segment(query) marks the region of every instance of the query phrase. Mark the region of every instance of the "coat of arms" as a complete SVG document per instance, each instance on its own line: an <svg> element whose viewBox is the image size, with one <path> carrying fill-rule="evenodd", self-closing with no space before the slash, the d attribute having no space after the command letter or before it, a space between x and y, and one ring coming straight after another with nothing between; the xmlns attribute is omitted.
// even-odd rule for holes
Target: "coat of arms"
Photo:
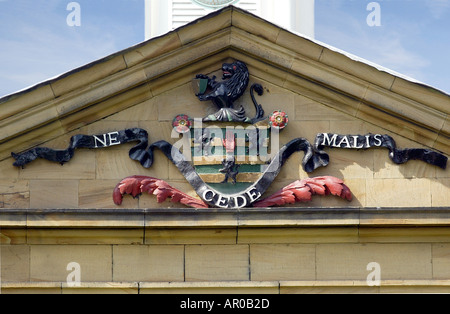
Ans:
<svg viewBox="0 0 450 314"><path fill-rule="evenodd" d="M295 181L269 197L264 194L276 178L286 161L294 153L303 152L302 168L310 174L319 167L326 167L330 161L329 155L323 150L327 147L350 149L388 148L391 160L400 165L414 158L445 169L447 162L447 157L439 153L424 149L398 149L390 136L378 134L356 135L345 135L330 133L319 133L313 143L304 138L296 138L283 145L279 143L279 134L289 125L289 117L282 109L266 114L262 105L258 103L255 94L263 100L264 88L259 83L250 86L250 99L256 111L250 116L242 105L236 105L236 101L244 96L249 84L249 72L247 66L241 61L222 64L222 80L199 73L193 80L194 91L199 100L215 107L215 113L201 118L191 118L188 113L181 113L173 118L172 125L175 131L184 137L184 143L190 143L181 152L180 148L163 140L149 145L147 131L137 128L97 135L79 135L72 137L70 146L65 150L56 150L38 147L20 154L11 153L16 160L14 166L23 167L37 158L43 158L63 164L72 158L77 148L101 148L136 141L140 142L129 151L130 158L139 162L144 168L150 168L153 163L153 149L159 149L176 166L197 193L198 197L193 197L172 187L166 182L157 178L138 175L126 178L117 184L113 192L114 203L120 205L125 194L137 197L143 193L154 194L161 203L169 198L174 202L197 208L232 208L280 206L310 200L313 195L333 195L352 201L352 193L341 179L333 177L318 177Z"/></svg>

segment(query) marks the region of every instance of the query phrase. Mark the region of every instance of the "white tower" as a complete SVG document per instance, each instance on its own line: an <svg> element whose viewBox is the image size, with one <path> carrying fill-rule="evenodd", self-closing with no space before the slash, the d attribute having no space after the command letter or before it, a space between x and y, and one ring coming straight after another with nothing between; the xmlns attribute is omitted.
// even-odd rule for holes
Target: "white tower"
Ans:
<svg viewBox="0 0 450 314"><path fill-rule="evenodd" d="M256 2L261 3L261 14L256 14L267 20L288 30L296 32L309 37L314 38L315 34L315 0L260 0Z"/></svg>
<svg viewBox="0 0 450 314"><path fill-rule="evenodd" d="M315 0L291 0L291 30L307 36L313 38L315 37Z"/></svg>
<svg viewBox="0 0 450 314"><path fill-rule="evenodd" d="M315 0L145 0L145 38L146 40L166 33L176 28L181 26L222 7L232 4L246 10L286 29L292 31L314 38L314 24Z"/></svg>

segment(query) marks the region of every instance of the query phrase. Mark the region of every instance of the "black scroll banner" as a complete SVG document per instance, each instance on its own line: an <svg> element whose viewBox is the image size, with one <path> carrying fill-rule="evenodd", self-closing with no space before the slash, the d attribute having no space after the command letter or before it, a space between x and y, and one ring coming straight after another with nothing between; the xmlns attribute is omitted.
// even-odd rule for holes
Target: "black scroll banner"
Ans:
<svg viewBox="0 0 450 314"><path fill-rule="evenodd" d="M437 166L443 169L446 169L448 158L444 155L430 150L417 148L409 149L398 149L393 138L387 135L376 134L358 135L342 135L330 133L322 133L317 135L315 140L314 147L316 153L324 153L323 148L328 147L350 149L388 148L389 152L389 156L392 161L397 164L403 164L411 160L420 160L432 165Z"/></svg>
<svg viewBox="0 0 450 314"><path fill-rule="evenodd" d="M420 160L443 169L446 169L448 158L442 154L426 149L398 149L394 140L390 136L377 134L359 135L342 135L330 133L322 133L317 135L313 146L304 138L295 139L290 142L281 148L276 158L281 165L296 151L304 151L305 155L303 159L302 165L305 171L309 173L320 167L327 166L329 162L329 155L323 151L325 147L329 147L349 149L365 149L381 147L389 149L389 156L395 164L403 164L411 160ZM71 138L69 147L64 150L56 150L44 147L37 147L20 154L11 153L15 160L13 165L19 167L23 167L27 164L39 158L45 159L63 164L69 161L73 158L76 149L81 148L87 148L91 149L108 147L135 141L140 142L129 151L129 155L132 160L139 161L144 168L150 168L153 162L152 148L161 146L157 142L148 148L148 135L147 131L137 128L133 128L99 135L76 135Z"/></svg>
<svg viewBox="0 0 450 314"><path fill-rule="evenodd" d="M11 153L12 157L16 160L12 165L19 167L23 167L27 164L39 158L63 164L69 161L73 158L76 149L81 148L87 148L92 149L109 147L135 141L140 141L137 145L130 149L129 154L130 158L136 161L139 161L143 167L148 168L152 165L151 157L147 151L148 143L148 133L144 129L134 128L97 135L76 135L71 138L69 147L64 150L56 150L44 147L39 147L31 149L23 153L19 154Z"/></svg>
<svg viewBox="0 0 450 314"><path fill-rule="evenodd" d="M424 149L397 149L395 142L390 136L377 134L359 135L343 135L327 133L318 134L313 147L305 138L297 138L280 148L268 164L258 180L245 190L234 194L221 193L204 182L191 162L181 152L178 148L165 141L160 141L148 146L148 132L142 129L135 128L98 135L76 135L71 138L69 147L64 150L58 150L42 147L34 148L21 154L11 153L15 159L14 166L22 167L38 158L45 159L63 164L71 160L77 148L87 148L92 149L109 147L135 141L140 142L129 150L129 157L133 160L138 161L145 168L150 168L153 163L153 149L158 148L175 165L203 200L212 206L226 208L240 208L249 206L260 198L266 191L278 175L286 161L296 152L303 151L304 155L302 163L303 169L307 172L312 172L318 168L327 166L330 160L328 154L322 150L326 147L331 147L349 149L365 149L381 147L389 149L389 156L396 164L402 164L414 159L423 161L445 169L448 158L439 153Z"/></svg>

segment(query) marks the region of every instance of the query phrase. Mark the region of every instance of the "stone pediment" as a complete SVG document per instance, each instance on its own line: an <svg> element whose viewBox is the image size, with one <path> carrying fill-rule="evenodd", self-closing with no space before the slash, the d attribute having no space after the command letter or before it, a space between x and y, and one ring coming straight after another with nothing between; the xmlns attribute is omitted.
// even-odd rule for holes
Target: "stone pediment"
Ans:
<svg viewBox="0 0 450 314"><path fill-rule="evenodd" d="M193 118L212 116L211 107L196 97L191 81L200 73L221 77L223 63L241 60L248 68L250 85L260 84L264 94L256 99L264 106L266 115L280 110L289 116L289 127L280 134L280 147L294 139L305 138L313 143L318 134L323 134L321 142L345 148L364 149L381 145L381 134L395 138L399 147L425 149L450 154L448 116L450 97L438 90L410 81L391 72L371 65L330 47L280 28L243 10L230 6L162 36L140 44L0 100L0 160L3 165L14 163L11 153L19 154L37 147L65 149L75 134L103 134L95 138L95 145L113 146L118 140L119 130L140 128L149 132L149 144L164 140L173 144L179 140L173 136L172 121L176 115L186 114ZM86 160L65 168L69 177L78 180L116 180L132 175L142 175L145 169L127 158L126 154L116 160L102 152L91 154L85 152ZM377 151L367 154L337 153L333 165L319 159L318 163L329 167L314 174L331 175L341 179L371 179L385 161ZM284 170L277 169L278 188L302 177L316 169L301 162L301 157L295 157ZM64 175L54 174L53 165L43 162L15 175L19 180L48 179L62 179ZM169 161L161 166L157 165L152 168L152 176L172 181L185 181ZM234 202L245 204L258 198L262 194L250 188L235 196ZM256 182L258 174L264 172L262 164L256 167L246 167L247 172L238 174L246 182ZM253 90L249 89L235 102L252 115L254 110L251 99ZM205 199L219 198L215 204L226 205L217 193L205 190L199 194ZM202 174L202 178L212 183L221 183L220 175ZM238 170L230 166L225 180L236 180ZM426 167L418 175L445 177ZM403 171L407 177L416 176L414 164ZM219 161L204 172L221 171ZM378 204L378 198L373 202L359 201L354 206ZM195 166L206 168L207 164L194 160ZM83 202L74 197L74 208ZM112 150L112 156L126 150ZM431 205L431 195L423 204ZM251 165L256 163L250 160L244 161ZM31 207L39 206L31 200Z"/></svg>

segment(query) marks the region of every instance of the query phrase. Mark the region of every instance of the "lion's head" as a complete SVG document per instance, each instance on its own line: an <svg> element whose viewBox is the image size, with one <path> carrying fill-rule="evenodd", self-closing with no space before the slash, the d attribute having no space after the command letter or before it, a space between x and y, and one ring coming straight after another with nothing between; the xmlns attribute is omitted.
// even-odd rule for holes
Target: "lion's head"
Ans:
<svg viewBox="0 0 450 314"><path fill-rule="evenodd" d="M230 97L232 101L236 100L241 96L242 96L247 88L249 81L249 72L247 67L242 61L236 61L232 63L224 63L222 67L223 75L223 80L226 80L225 85L230 93L228 96Z"/></svg>

